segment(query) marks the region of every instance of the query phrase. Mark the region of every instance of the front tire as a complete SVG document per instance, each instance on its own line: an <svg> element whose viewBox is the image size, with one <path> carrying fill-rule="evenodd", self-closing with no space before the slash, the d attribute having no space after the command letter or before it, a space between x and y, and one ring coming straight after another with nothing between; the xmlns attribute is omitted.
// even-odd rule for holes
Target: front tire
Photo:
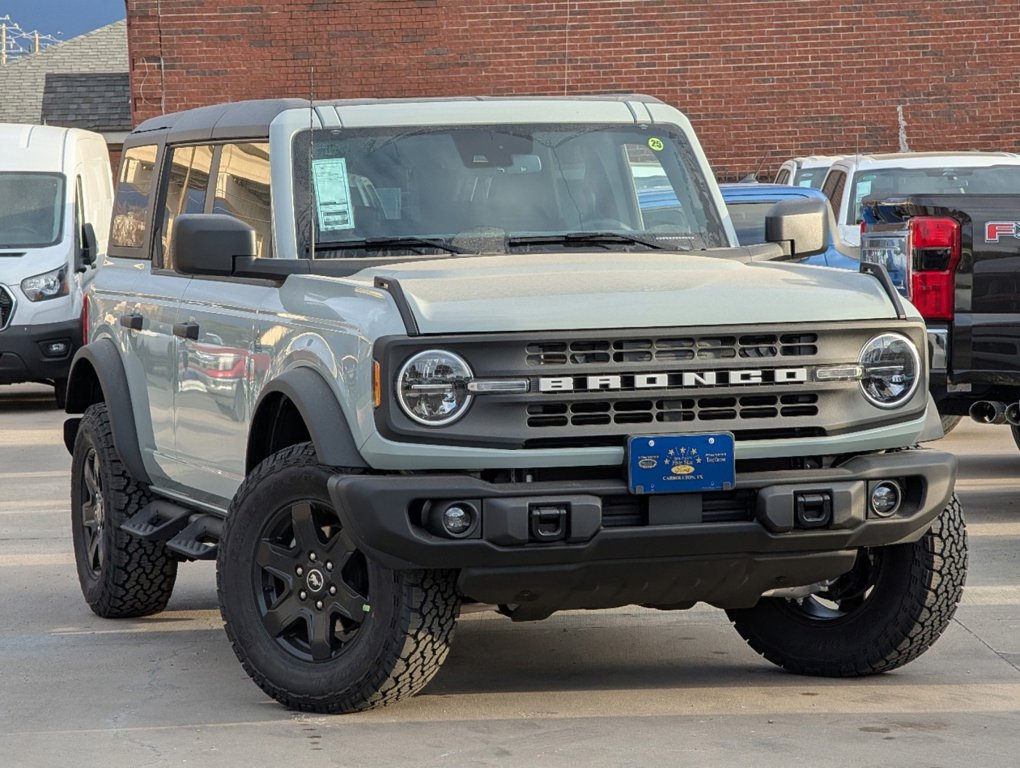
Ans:
<svg viewBox="0 0 1020 768"><path fill-rule="evenodd" d="M144 541L121 531L120 525L154 498L147 489L136 482L123 465L115 448L106 403L96 403L87 409L80 423L74 446L71 474L72 537L79 580L84 597L94 613L105 618L126 618L144 616L163 611L171 595L177 574L177 562L168 555L161 545Z"/></svg>
<svg viewBox="0 0 1020 768"><path fill-rule="evenodd" d="M922 655L941 634L952 618L961 597L967 569L966 530L961 506L955 495L930 528L918 542L887 547L860 550L853 570L839 579L824 592L801 599L764 598L753 608L727 611L738 632L752 648L773 663L797 674L831 677L863 676L895 669Z"/></svg>
<svg viewBox="0 0 1020 768"><path fill-rule="evenodd" d="M395 571L384 568L359 552L343 529L327 492L327 479L340 470L319 465L312 445L305 443L284 450L266 459L243 483L231 505L219 551L217 568L220 605L230 643L248 674L264 692L289 708L322 713L344 713L379 707L415 694L431 680L447 655L459 609L453 571Z"/></svg>

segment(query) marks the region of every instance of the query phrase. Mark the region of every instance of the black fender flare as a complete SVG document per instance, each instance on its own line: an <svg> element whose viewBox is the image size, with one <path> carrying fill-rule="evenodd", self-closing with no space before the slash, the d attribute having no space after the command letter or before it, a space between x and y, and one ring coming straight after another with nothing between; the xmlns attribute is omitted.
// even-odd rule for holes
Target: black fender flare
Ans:
<svg viewBox="0 0 1020 768"><path fill-rule="evenodd" d="M147 485L152 484L142 460L126 374L117 347L111 339L103 338L81 347L74 356L69 372L65 410L69 414L83 413L91 404L105 401L111 423L114 444L125 467L136 480ZM74 439L77 433L79 418L65 420L64 431L64 440L69 452L73 452Z"/></svg>
<svg viewBox="0 0 1020 768"><path fill-rule="evenodd" d="M253 467L253 456L257 455L255 441L260 439L260 416L264 415L263 404L269 399L282 394L295 406L304 422L319 460L326 465L350 468L369 468L356 444L348 421L335 395L321 375L307 366L289 370L270 382L262 391L255 406L246 454L246 466L249 472Z"/></svg>

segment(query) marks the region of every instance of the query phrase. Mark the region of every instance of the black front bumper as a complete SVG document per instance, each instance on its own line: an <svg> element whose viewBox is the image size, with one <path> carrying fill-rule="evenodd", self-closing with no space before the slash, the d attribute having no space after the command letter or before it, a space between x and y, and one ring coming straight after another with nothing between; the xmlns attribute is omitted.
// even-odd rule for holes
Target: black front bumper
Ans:
<svg viewBox="0 0 1020 768"><path fill-rule="evenodd" d="M63 379L67 377L71 361L82 341L81 320L76 318L68 321L35 325L13 325L0 332L0 385L30 381ZM57 355L47 354L46 345L63 341L67 346L66 351Z"/></svg>
<svg viewBox="0 0 1020 768"><path fill-rule="evenodd" d="M670 606L704 601L727 608L753 605L766 590L809 584L838 576L851 568L856 549L918 540L951 497L956 474L955 456L926 449L856 457L834 469L738 474L736 492L634 497L620 480L492 484L465 475L335 476L329 481L329 491L345 527L362 551L387 567L459 569L462 594L483 602L519 605L522 618L540 618L563 608L600 608L636 603ZM479 523L461 539L438 534L430 511L456 501L477 510ZM905 489L903 507L892 517L880 519L867 511L871 484L883 480L895 480ZM796 512L797 498L828 498L825 520L805 519ZM552 520L560 509L560 538L544 539L541 520Z"/></svg>

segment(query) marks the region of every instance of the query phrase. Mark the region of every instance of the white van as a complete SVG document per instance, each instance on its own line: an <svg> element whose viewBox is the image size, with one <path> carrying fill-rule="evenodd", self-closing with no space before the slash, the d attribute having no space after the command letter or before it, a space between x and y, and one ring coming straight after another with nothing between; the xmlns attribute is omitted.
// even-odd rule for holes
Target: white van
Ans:
<svg viewBox="0 0 1020 768"><path fill-rule="evenodd" d="M84 287L94 278L98 253L105 252L111 215L112 183L108 149L102 136L88 131L47 126L0 124L0 384L34 381L52 382L58 406L63 404L70 361L82 341Z"/></svg>

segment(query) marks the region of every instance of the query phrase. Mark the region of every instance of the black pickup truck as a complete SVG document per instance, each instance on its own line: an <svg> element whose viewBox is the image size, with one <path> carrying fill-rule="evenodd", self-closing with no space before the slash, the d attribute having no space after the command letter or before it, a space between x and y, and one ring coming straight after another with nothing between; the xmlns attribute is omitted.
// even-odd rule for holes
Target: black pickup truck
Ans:
<svg viewBox="0 0 1020 768"><path fill-rule="evenodd" d="M1020 448L1020 235L1020 197L1014 194L921 194L893 198L864 200L861 249L861 261L883 264L902 293L916 306L927 322L932 395L943 417L968 415L982 423L1009 424Z"/></svg>

